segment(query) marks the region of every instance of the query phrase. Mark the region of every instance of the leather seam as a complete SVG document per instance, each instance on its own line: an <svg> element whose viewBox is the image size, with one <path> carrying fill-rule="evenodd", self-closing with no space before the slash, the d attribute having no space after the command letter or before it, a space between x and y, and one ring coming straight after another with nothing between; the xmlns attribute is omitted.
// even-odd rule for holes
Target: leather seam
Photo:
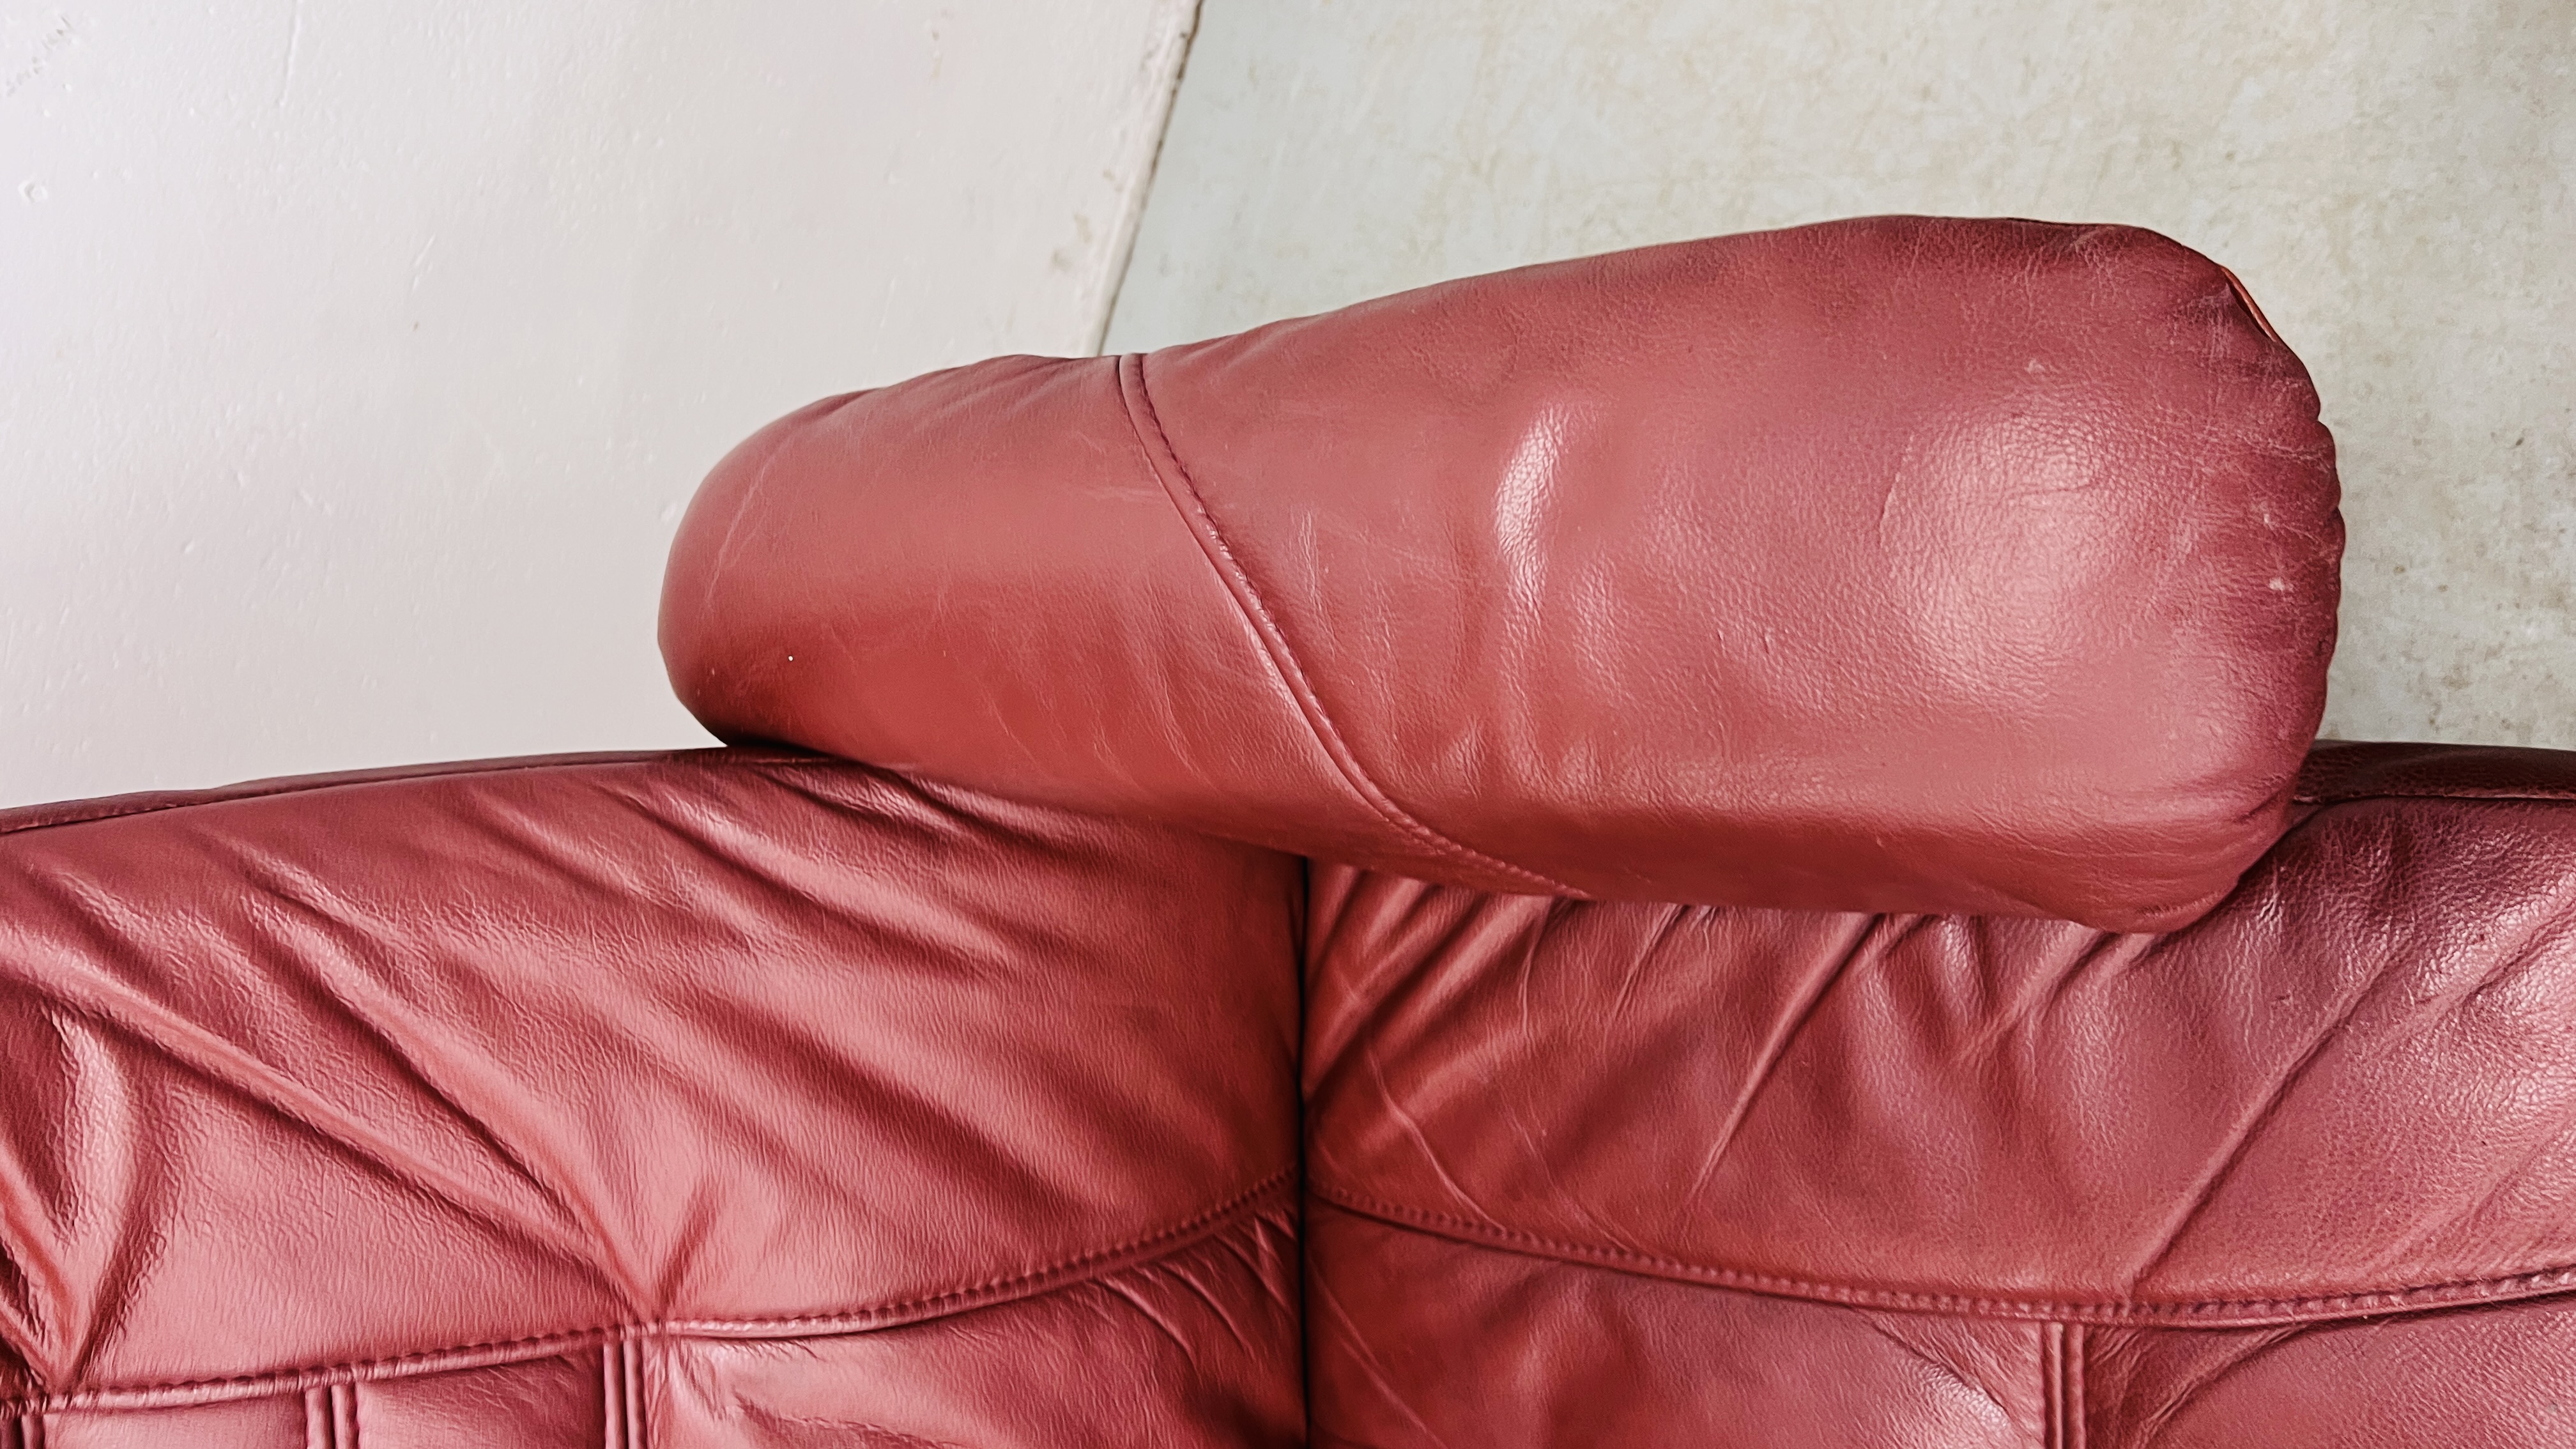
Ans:
<svg viewBox="0 0 2576 1449"><path fill-rule="evenodd" d="M2385 788L2362 794L2292 794L2292 804L2311 805L2324 809L2340 805L2376 802L2425 800L2464 803L2515 803L2576 804L2576 792L2484 791L2474 793L2429 789L2417 791Z"/></svg>
<svg viewBox="0 0 2576 1449"><path fill-rule="evenodd" d="M1160 1261L1225 1231L1283 1192L1298 1176L1294 1168L1282 1170L1209 1209L1150 1233L1058 1260L1043 1267L946 1290L830 1313L732 1318L679 1318L611 1324L255 1373L84 1388L61 1393L0 1400L0 1415L30 1415L86 1410L147 1409L262 1397L348 1383L403 1378L544 1359L583 1349L654 1339L758 1340L900 1329L1077 1288L1121 1270Z"/></svg>
<svg viewBox="0 0 2576 1449"><path fill-rule="evenodd" d="M2042 1325L2040 1350L2042 1399L2045 1421L2046 1449L2084 1449L2087 1433L2084 1385L2089 1328L2086 1324L2052 1321Z"/></svg>
<svg viewBox="0 0 2576 1449"><path fill-rule="evenodd" d="M2068 1360L2065 1387L2067 1399L2065 1414L2071 1449L2086 1449L2090 1441L2090 1414L2087 1388L2090 1365L2092 1331L2090 1325L2074 1324L2067 1327Z"/></svg>
<svg viewBox="0 0 2576 1449"><path fill-rule="evenodd" d="M684 750L611 752L392 767L383 771L361 770L339 775L178 792L191 798L143 801L129 805L14 824L5 822L6 814L42 811L43 804L0 810L0 837L152 815L343 789L434 780L467 780L544 770L575 771L655 764L713 763L713 757L726 756L743 766L831 763L831 757L736 747L710 747ZM91 803L110 808L122 797L112 796ZM150 797L164 792L138 792Z"/></svg>
<svg viewBox="0 0 2576 1449"><path fill-rule="evenodd" d="M1520 1230L1475 1223L1322 1184L1309 1184L1312 1195L1335 1207L1394 1228L1520 1255L1664 1279L1848 1306L2074 1324L2191 1325L2233 1327L2365 1317L2553 1296L2576 1288L2576 1264L2499 1277L2349 1293L2277 1298L2186 1300L2166 1303L2131 1300L2039 1300L1864 1287L1709 1266L1626 1249L1559 1240Z"/></svg>
<svg viewBox="0 0 2576 1449"><path fill-rule="evenodd" d="M1240 564L1162 426L1144 379L1143 354L1129 353L1119 359L1120 392L1132 427L1151 471L1205 555L1293 698L1313 735L1344 780L1385 823L1436 852L1537 885L1545 895L1579 896L1573 888L1535 871L1483 853L1422 822L1387 795L1363 767L1331 719L1264 600Z"/></svg>
<svg viewBox="0 0 2576 1449"><path fill-rule="evenodd" d="M643 1367L635 1340L628 1338L603 1348L605 1373L611 1376L605 1389L614 1396L614 1425L617 1436L615 1449L642 1449L651 1442L646 1418L642 1380Z"/></svg>

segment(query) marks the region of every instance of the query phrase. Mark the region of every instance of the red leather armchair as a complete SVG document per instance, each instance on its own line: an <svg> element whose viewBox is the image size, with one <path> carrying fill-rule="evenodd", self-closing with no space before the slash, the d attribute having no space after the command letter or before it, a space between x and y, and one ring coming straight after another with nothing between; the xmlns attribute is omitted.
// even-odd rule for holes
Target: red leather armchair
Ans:
<svg viewBox="0 0 2576 1449"><path fill-rule="evenodd" d="M2576 1444L2576 757L2529 751L2310 743L2321 706L2340 544L2330 449L2304 372L2220 268L2146 232L1885 218L1655 249L1472 280L1141 358L997 361L812 406L750 440L710 479L674 550L662 640L682 697L736 749L451 765L0 814L0 1445L69 1446L1508 1445L2302 1446Z"/></svg>

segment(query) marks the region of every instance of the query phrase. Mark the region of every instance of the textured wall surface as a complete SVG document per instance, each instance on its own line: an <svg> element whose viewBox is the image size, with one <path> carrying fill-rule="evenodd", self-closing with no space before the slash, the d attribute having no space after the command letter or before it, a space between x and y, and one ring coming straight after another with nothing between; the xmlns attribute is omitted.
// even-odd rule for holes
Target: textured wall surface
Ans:
<svg viewBox="0 0 2576 1449"><path fill-rule="evenodd" d="M652 642L663 546L694 484L731 443L769 417L816 396L1003 351L1088 352L1104 320L1191 16L1189 0L1053 0L1047 5L722 3L255 0L0 6L0 803L442 757L702 741L670 698Z"/></svg>
<svg viewBox="0 0 2576 1449"><path fill-rule="evenodd" d="M2576 100L2576 7L2565 0L2472 0L2440 6L2313 0L2252 7L2220 0L1931 0L1908 6L1766 0L1575 4L1536 0L1208 0L1108 345L1121 351L1225 331L1454 275L1626 246L1848 215L1905 211L2131 222L2159 229L2235 267L2315 373L2341 452L2352 541L2329 733L2576 747Z"/></svg>

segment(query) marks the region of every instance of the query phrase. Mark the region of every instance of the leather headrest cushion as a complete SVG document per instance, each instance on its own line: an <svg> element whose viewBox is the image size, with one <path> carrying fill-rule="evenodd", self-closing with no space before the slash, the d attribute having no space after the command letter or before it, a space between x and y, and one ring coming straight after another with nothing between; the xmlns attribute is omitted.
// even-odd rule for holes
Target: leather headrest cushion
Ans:
<svg viewBox="0 0 2576 1449"><path fill-rule="evenodd" d="M720 736L788 742L1033 801L1171 822L1304 853L1490 889L1719 904L2062 916L2117 930L2171 927L2212 904L2280 833L2287 793L2321 714L2342 544L2331 449L2307 375L2218 265L2152 232L2014 221L1878 218L1651 248L1449 283L1228 338L1115 359L1004 358L810 406L759 432L716 469L682 526L665 588L662 647L682 700Z"/></svg>

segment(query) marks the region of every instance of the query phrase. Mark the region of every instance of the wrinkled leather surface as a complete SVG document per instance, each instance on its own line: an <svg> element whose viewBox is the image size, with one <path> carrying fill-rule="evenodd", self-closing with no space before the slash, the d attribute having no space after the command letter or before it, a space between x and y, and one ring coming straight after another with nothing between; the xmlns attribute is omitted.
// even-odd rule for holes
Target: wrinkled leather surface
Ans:
<svg viewBox="0 0 2576 1449"><path fill-rule="evenodd" d="M2219 897L2280 830L2287 787L2319 718L2341 539L2330 448L2306 374L2213 263L2150 232L2023 222L1880 218L1647 249L1456 282L1225 339L1121 359L1007 358L813 405L746 442L701 491L672 554L661 638L681 698L722 736L790 741L1011 796L1149 819L1457 885L1613 899L2065 917L2112 929L2178 926Z"/></svg>
<svg viewBox="0 0 2576 1449"><path fill-rule="evenodd" d="M1402 1445L2555 1445L2576 1436L2576 809L2576 755L2416 746L2322 745L2298 789L2305 818L2210 916L2171 935L2110 935L2063 923L1680 908L1492 896L1332 866L1315 872L1307 1042L1311 1403L1319 1443Z"/></svg>
<svg viewBox="0 0 2576 1449"><path fill-rule="evenodd" d="M805 758L712 753L508 763L21 812L0 823L0 1424L43 1444L1285 1445L1301 1438L1295 1281L1295 860L1155 827L1071 816Z"/></svg>
<svg viewBox="0 0 2576 1449"><path fill-rule="evenodd" d="M1400 1449L1437 1445L1506 1449L1591 1449L1670 1444L1736 1449L2418 1449L2555 1449L2576 1439L2576 1300L2563 1296L2445 1312L2228 1329L2088 1325L1855 1308L1665 1281L1414 1233L1325 1208L1309 1214L1310 1243L1349 1279L1376 1275L1388 1288L1353 1305L1321 1283L1310 1296L1315 1445Z"/></svg>
<svg viewBox="0 0 2576 1449"><path fill-rule="evenodd" d="M12 1449L448 1445L1267 1445L1353 1445L2132 1446L2557 1445L2576 1380L2576 1283L2566 1271L2576 1066L2576 755L2326 744L2300 779L2300 824L2205 921L2165 937L2115 937L2046 922L1882 919L1503 898L1321 866L1310 893L1284 858L802 759L739 753L529 762L74 805L0 816L1 1433ZM1298 959L1306 961L1309 1196L1294 1196L1290 1076ZM1850 940L1817 983L1813 942Z"/></svg>
<svg viewBox="0 0 2576 1449"><path fill-rule="evenodd" d="M480 763L0 813L0 1449L778 1446L1917 1446L1921 1449L2565 1445L2576 1422L2576 755L2307 742L2332 632L2332 461L2303 374L2212 264L2138 231L1885 219L1652 250L1481 279L1140 359L1008 359L809 409L748 443L712 480L676 551L664 643L691 705L728 733L812 742L910 774L759 750Z"/></svg>

